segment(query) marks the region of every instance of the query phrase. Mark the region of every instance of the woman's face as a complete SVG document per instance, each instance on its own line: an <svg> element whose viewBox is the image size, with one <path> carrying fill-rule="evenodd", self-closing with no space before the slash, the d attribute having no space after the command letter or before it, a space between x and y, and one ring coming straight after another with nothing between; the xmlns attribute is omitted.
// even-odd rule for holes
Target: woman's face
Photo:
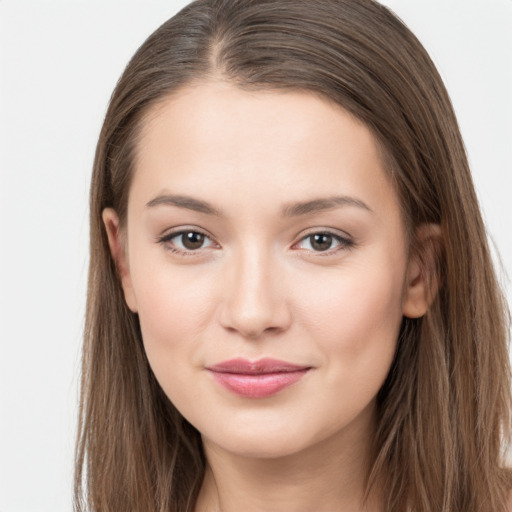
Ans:
<svg viewBox="0 0 512 512"><path fill-rule="evenodd" d="M205 443L230 452L257 457L273 457L296 453L317 443L355 430L365 435L370 427L374 399L391 366L402 316L415 308L409 292L415 285L414 269L408 263L405 231L397 197L379 158L376 142L367 128L342 109L306 92L246 92L224 83L214 82L187 88L155 107L145 119L129 196L126 232L119 231L115 212L106 209L104 218L129 307L138 313L147 357L162 388L183 416L201 432Z"/></svg>

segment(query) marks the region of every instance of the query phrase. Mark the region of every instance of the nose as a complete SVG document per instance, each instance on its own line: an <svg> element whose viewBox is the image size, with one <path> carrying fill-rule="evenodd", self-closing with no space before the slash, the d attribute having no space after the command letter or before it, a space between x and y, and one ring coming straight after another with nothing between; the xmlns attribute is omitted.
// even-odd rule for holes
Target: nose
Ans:
<svg viewBox="0 0 512 512"><path fill-rule="evenodd" d="M275 334L285 331L291 324L291 314L282 277L282 273L276 263L270 256L254 250L234 260L225 274L225 281L222 285L225 289L224 299L221 306L220 317L220 323L227 330L238 333L245 338L256 339L266 334Z"/></svg>

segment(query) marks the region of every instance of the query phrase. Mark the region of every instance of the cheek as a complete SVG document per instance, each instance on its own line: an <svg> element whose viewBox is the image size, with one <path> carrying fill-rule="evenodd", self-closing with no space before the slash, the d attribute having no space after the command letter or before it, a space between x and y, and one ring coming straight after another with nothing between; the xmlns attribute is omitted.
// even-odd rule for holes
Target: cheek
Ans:
<svg viewBox="0 0 512 512"><path fill-rule="evenodd" d="M206 279L191 267L177 267L164 262L163 264L147 265L140 265L138 273L134 275L134 286L136 293L140 325L145 349L151 366L158 380L165 388L165 380L169 378L169 358L172 359L174 371L197 365L198 361L197 355L202 342L202 336L214 313L213 308L211 280Z"/></svg>
<svg viewBox="0 0 512 512"><path fill-rule="evenodd" d="M358 379L365 383L372 374L378 380L382 380L388 372L395 350L402 317L401 307L403 274L398 269L361 265L362 266L340 269L335 278L325 279L324 286L307 286L310 291L307 303L303 303L301 307L310 335L326 358L327 365L338 377Z"/></svg>
<svg viewBox="0 0 512 512"><path fill-rule="evenodd" d="M395 353L402 318L401 307L401 275L397 275L392 269L372 271L371 267L352 268L339 271L336 279L325 280L324 286L307 287L315 292L310 294L308 304L302 304L304 326L308 333L308 337L316 347L316 353L321 356L319 368L324 385L321 393L309 407L308 414L324 419L322 435L327 436L354 421L371 404L388 375Z"/></svg>

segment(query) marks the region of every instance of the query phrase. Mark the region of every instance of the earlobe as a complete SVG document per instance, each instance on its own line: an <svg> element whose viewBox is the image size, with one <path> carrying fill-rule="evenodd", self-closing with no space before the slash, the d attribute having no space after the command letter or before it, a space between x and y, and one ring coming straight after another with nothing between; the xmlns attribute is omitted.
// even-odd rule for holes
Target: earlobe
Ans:
<svg viewBox="0 0 512 512"><path fill-rule="evenodd" d="M439 262L442 252L442 234L440 226L436 224L422 224L417 228L408 265L403 297L402 312L405 317L412 318L418 318L425 315L436 296L440 285Z"/></svg>
<svg viewBox="0 0 512 512"><path fill-rule="evenodd" d="M137 307L130 272L123 235L120 228L119 217L113 208L105 208L102 213L102 217L108 239L111 254L116 266L124 293L126 302L131 311L137 313Z"/></svg>

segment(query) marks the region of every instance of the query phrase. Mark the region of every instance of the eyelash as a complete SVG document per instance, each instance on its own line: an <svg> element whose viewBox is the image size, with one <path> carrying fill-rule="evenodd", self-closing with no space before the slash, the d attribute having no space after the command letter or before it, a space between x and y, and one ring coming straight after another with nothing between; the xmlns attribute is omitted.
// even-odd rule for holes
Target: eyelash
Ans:
<svg viewBox="0 0 512 512"><path fill-rule="evenodd" d="M310 232L302 236L299 241L293 244L292 248L313 237L321 235L332 237L332 240L338 244L336 247L328 249L324 251L316 251L312 249L297 249L302 250L310 251L318 256L329 256L341 250L350 250L356 245L354 240L347 236L343 236L330 230L324 229ZM200 250L208 247L200 247L194 250L189 250L178 248L170 244L171 240L187 234L198 234L203 236L210 241L212 245L215 245L213 238L203 231L196 228L182 229L167 234L157 239L157 242L165 246L169 252L183 256L198 256Z"/></svg>
<svg viewBox="0 0 512 512"><path fill-rule="evenodd" d="M313 252L317 256L329 256L334 254L341 250L347 250L352 249L355 245L355 241L349 237L341 235L339 233L326 229L322 229L324 230L312 231L303 235L298 242L291 247L294 247L307 240L310 239L310 246L312 237L317 236L327 236L332 237L332 241L337 243L338 245L330 248L324 251L316 251L308 249L301 249Z"/></svg>
<svg viewBox="0 0 512 512"><path fill-rule="evenodd" d="M159 238L158 238L157 242L165 246L166 249L172 253L185 256L199 256L199 249L204 249L204 247L201 247L195 250L189 250L178 248L170 244L171 240L190 233L202 235L207 239L214 244L212 237L205 232L196 228L191 228L187 229L182 229L172 232L166 234Z"/></svg>

